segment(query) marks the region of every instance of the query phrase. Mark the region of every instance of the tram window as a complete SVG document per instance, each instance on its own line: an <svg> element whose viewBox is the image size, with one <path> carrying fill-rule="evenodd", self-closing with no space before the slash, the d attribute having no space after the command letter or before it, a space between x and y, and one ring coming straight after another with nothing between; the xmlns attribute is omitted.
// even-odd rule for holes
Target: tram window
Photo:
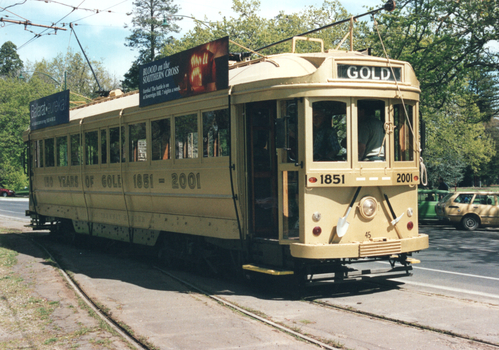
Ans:
<svg viewBox="0 0 499 350"><path fill-rule="evenodd" d="M44 166L43 155L43 140L37 140L35 144L36 149L35 150L35 166L38 168L40 168Z"/></svg>
<svg viewBox="0 0 499 350"><path fill-rule="evenodd" d="M55 166L55 150L54 139L52 138L50 139L46 139L45 142L45 163L46 167L51 167Z"/></svg>
<svg viewBox="0 0 499 350"><path fill-rule="evenodd" d="M176 154L176 159L198 158L198 147L197 116L198 115L194 114L186 116L178 117L175 120L175 132Z"/></svg>
<svg viewBox="0 0 499 350"><path fill-rule="evenodd" d="M68 164L68 150L67 137L65 136L63 137L58 137L56 140L56 165L59 166L67 166Z"/></svg>
<svg viewBox="0 0 499 350"><path fill-rule="evenodd" d="M146 129L146 123L136 123L138 124L129 125L129 161L132 162L147 161L147 152Z"/></svg>
<svg viewBox="0 0 499 350"><path fill-rule="evenodd" d="M91 131L93 132L89 132L85 133L85 149L86 159L85 164L88 165L93 165L98 164L98 131Z"/></svg>
<svg viewBox="0 0 499 350"><path fill-rule="evenodd" d="M395 130L394 134L395 140L395 161L414 161L414 136L413 129L414 125L413 112L414 106L406 105L407 115L404 111L403 104L394 105L394 120Z"/></svg>
<svg viewBox="0 0 499 350"><path fill-rule="evenodd" d="M107 162L107 130L101 130L100 132L101 156L101 164L106 164Z"/></svg>
<svg viewBox="0 0 499 350"><path fill-rule="evenodd" d="M109 128L110 148L110 163L120 163L120 156L122 162L125 162L125 145L124 128L122 125L121 130L122 138L120 146L120 127Z"/></svg>
<svg viewBox="0 0 499 350"><path fill-rule="evenodd" d="M289 100L285 101L281 101L280 106L280 110L281 118L288 118L285 122L287 126L287 131L285 143L285 146L287 150L285 153L285 159L281 160L285 163L296 163L298 154L298 132L297 128L298 124L298 120L297 105L295 100Z"/></svg>
<svg viewBox="0 0 499 350"><path fill-rule="evenodd" d="M203 157L214 157L229 156L229 122L228 109L221 109L223 110L212 111L203 113Z"/></svg>
<svg viewBox="0 0 499 350"><path fill-rule="evenodd" d="M75 134L70 136L70 140L71 152L70 151L71 157L71 165L73 166L80 165L81 159L81 149L80 138L80 134Z"/></svg>
<svg viewBox="0 0 499 350"><path fill-rule="evenodd" d="M152 160L166 160L171 158L170 155L171 150L170 147L171 130L170 123L170 118L158 120L151 122L152 140Z"/></svg>
<svg viewBox="0 0 499 350"><path fill-rule="evenodd" d="M385 142L386 144L384 127L385 117L385 102L378 100L360 100L357 102L358 122L358 157L359 161L385 161Z"/></svg>
<svg viewBox="0 0 499 350"><path fill-rule="evenodd" d="M347 136L346 113L346 103L334 101L321 101L313 103L313 155L314 161L345 161L347 152Z"/></svg>

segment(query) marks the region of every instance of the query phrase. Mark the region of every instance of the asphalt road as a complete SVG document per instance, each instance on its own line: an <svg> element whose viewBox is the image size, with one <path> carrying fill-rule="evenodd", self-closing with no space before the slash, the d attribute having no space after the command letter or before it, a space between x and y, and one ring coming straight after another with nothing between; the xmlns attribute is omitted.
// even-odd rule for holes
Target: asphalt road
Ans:
<svg viewBox="0 0 499 350"><path fill-rule="evenodd" d="M29 218L25 216L25 211L28 210L29 206L28 198L20 197L9 197L5 198L0 196L0 219L5 220L11 219L24 221L29 222Z"/></svg>
<svg viewBox="0 0 499 350"><path fill-rule="evenodd" d="M460 230L456 230L453 226L441 225L421 225L420 232L429 234L430 245L428 249L414 255L422 263L414 265L413 277L402 279L406 286L421 289L431 289L445 295L459 295L474 300L488 301L497 304L499 300L499 228L487 229L481 229L472 232Z"/></svg>

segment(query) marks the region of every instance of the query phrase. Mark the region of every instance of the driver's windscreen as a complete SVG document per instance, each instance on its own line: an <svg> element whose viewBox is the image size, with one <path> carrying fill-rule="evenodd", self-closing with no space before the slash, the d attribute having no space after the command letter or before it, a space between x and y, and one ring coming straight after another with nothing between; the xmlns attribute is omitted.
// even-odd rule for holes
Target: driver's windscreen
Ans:
<svg viewBox="0 0 499 350"><path fill-rule="evenodd" d="M347 149L347 135L346 112L346 103L334 101L321 101L313 103L313 158L315 162L334 161L346 161Z"/></svg>

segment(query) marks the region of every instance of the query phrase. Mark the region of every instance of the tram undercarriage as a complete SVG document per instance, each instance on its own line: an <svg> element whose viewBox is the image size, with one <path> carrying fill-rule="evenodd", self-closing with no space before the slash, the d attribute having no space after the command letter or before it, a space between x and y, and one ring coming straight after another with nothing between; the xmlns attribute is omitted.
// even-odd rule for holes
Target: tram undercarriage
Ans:
<svg viewBox="0 0 499 350"><path fill-rule="evenodd" d="M240 241L230 241L171 232L159 232L148 230L133 230L135 234L143 236L146 231L152 231L145 235L155 240L155 244L149 246L159 261L169 266L179 267L184 266L203 266L214 275L242 273L248 277L252 274L276 276L293 276L295 281L302 286L309 287L320 285L326 283L342 283L347 282L398 278L412 275L412 264L420 262L407 254L394 254L386 256L360 258L356 259L302 259L292 257L289 246L282 245L276 240L265 240L259 239L245 242L242 246ZM95 238L103 238L103 231L114 232L116 236L112 242L119 241L126 243L134 242L133 246L143 246L147 239L137 237L125 227L109 225L91 224L64 219L31 214L32 220L30 227L34 230L48 230L54 234L68 238L70 242L75 243L80 242L82 237ZM106 226L108 230L104 230L98 226ZM123 233L122 237L117 239L119 232Z"/></svg>

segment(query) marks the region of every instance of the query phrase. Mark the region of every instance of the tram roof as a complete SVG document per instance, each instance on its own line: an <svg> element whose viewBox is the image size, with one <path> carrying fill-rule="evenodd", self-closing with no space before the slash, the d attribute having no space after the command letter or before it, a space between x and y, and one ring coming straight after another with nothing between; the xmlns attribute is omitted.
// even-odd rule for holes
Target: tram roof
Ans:
<svg viewBox="0 0 499 350"><path fill-rule="evenodd" d="M306 76L315 73L320 66L328 59L332 59L336 58L357 60L362 59L368 59L372 57L360 52L349 52L342 50L329 50L328 52L322 53L308 53L303 54L293 53L286 53L268 56L258 59L234 64L229 72L229 76L230 85L234 86L240 84L264 80L283 78L282 79ZM380 58L376 57L377 61Z"/></svg>
<svg viewBox="0 0 499 350"><path fill-rule="evenodd" d="M325 82L322 70L328 70L327 75L331 78L333 64L323 64L327 62L347 62L351 64L384 66L388 68L388 59L370 56L360 52L337 50L330 50L323 53L286 53L267 56L254 60L229 64L229 86L235 87L239 85L249 85L253 83L261 84L267 81L272 85L277 82L286 83L298 83L302 82L311 83L318 83ZM70 120L80 119L97 114L136 107L139 105L139 92L135 91L121 96L97 100L89 104L72 109L70 113ZM419 87L419 84L409 63L401 61L391 60L391 64L408 67L411 75L407 80Z"/></svg>
<svg viewBox="0 0 499 350"><path fill-rule="evenodd" d="M405 80L406 82L419 87L419 83L416 78L413 70L408 62L393 60L389 60L385 58L367 55L363 52L338 50L329 50L322 53L311 53L297 54L289 53L267 56L260 59L246 62L237 63L231 66L229 73L231 86L260 81L278 79L289 79L296 83L301 79L292 79L300 77L312 77L302 81L310 83L319 82L324 82L324 74L328 75L329 82L335 76L332 71L334 62L346 64L385 67L392 65L405 68L407 75Z"/></svg>

